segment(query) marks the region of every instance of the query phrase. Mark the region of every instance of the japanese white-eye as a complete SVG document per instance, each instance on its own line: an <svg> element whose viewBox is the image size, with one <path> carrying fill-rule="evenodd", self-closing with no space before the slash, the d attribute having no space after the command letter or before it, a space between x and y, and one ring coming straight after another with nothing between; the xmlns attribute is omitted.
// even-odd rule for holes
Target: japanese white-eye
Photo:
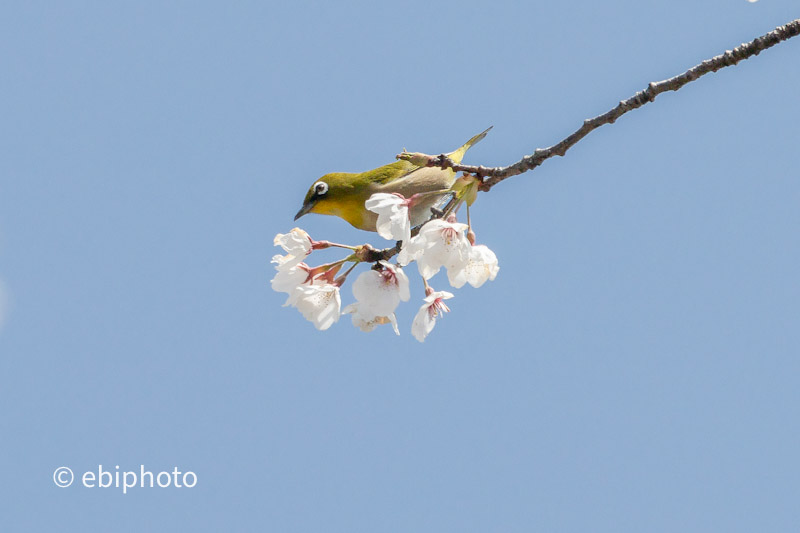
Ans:
<svg viewBox="0 0 800 533"><path fill-rule="evenodd" d="M344 173L340 172L327 174L315 181L306 194L303 205L295 217L295 220L308 213L314 213L338 216L357 228L369 231L376 231L377 215L365 208L365 202L373 193L398 193L407 198L420 193L426 193L410 209L409 214L412 226L416 226L428 220L431 215L431 208L438 203L454 183L456 173L451 169L417 166L406 160L402 160L361 173ZM490 128L473 137L462 146L446 155L456 163L460 163L467 150L485 137Z"/></svg>

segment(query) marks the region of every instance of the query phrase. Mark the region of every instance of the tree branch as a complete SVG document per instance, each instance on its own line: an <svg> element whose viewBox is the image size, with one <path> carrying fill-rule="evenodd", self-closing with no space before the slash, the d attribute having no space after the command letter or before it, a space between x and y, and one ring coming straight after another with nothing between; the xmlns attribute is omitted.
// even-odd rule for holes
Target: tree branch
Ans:
<svg viewBox="0 0 800 533"><path fill-rule="evenodd" d="M510 177L534 169L553 156L562 156L573 146L592 131L605 124L612 124L624 114L654 100L657 95L667 91L676 91L688 83L708 73L717 71L725 67L734 65L800 33L800 19L797 19L766 34L715 57L704 61L681 74L663 81L650 83L647 88L620 102L617 106L603 114L585 121L579 129L553 146L542 149L536 149L532 155L528 155L512 165L500 167L488 167L457 164L443 154L438 156L425 156L421 154L412 154L416 157L427 157L426 166L447 168L475 175L482 179L481 190L487 191L500 182ZM398 158L408 159L401 154Z"/></svg>
<svg viewBox="0 0 800 533"><path fill-rule="evenodd" d="M404 153L397 156L398 159L406 159L425 166L447 168L475 175L482 179L480 190L487 191L500 182L508 178L536 168L546 160L557 155L562 156L573 146L592 131L605 124L612 124L624 114L654 100L657 95L667 91L676 91L688 83L708 73L717 71L725 67L734 65L800 33L800 19L797 19L766 34L715 57L704 61L681 74L663 81L650 83L647 88L626 100L620 101L616 107L599 116L585 120L580 128L556 144L544 149L536 149L532 155L528 155L512 165L500 167L491 167L456 164L444 154L433 156L417 153ZM380 260L387 260L400 252L400 243L393 247L377 250L368 245L360 252L362 261L374 262Z"/></svg>

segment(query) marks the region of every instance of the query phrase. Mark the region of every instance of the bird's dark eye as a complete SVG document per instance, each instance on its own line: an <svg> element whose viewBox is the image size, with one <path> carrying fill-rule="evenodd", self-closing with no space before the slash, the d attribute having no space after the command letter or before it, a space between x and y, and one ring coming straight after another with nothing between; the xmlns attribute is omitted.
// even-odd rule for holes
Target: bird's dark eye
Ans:
<svg viewBox="0 0 800 533"><path fill-rule="evenodd" d="M314 186L314 190L316 195L321 196L327 193L328 191L328 184L324 182L320 181L321 182L317 182Z"/></svg>

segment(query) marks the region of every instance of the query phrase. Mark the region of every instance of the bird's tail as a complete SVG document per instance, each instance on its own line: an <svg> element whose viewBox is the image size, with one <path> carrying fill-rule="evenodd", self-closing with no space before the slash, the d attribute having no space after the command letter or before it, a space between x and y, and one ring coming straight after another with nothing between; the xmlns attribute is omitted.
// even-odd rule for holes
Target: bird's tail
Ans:
<svg viewBox="0 0 800 533"><path fill-rule="evenodd" d="M492 128L491 125L489 128L468 140L465 144L456 150L446 155L452 160L456 163L460 163L467 150L480 141L481 141Z"/></svg>

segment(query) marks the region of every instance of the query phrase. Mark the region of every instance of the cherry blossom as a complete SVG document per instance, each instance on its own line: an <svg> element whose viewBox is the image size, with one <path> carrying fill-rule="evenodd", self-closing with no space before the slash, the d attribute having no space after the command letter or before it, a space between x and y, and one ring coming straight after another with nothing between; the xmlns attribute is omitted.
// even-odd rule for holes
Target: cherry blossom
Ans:
<svg viewBox="0 0 800 533"><path fill-rule="evenodd" d="M471 246L465 235L468 225L459 222L435 219L422 226L418 235L412 238L400 252L397 259L399 264L406 265L412 261L416 260L421 277L427 280L434 276L443 265L448 271L457 271L463 269L468 263Z"/></svg>
<svg viewBox="0 0 800 533"><path fill-rule="evenodd" d="M408 211L423 196L415 195L408 199L396 194L374 194L365 205L378 214L377 230L385 237L402 241L403 248L378 251L368 245L353 246L325 241L314 241L303 229L295 228L286 234L277 234L273 242L287 253L274 255L271 261L277 271L271 282L272 290L289 294L284 305L294 307L319 330L326 330L339 320L342 314L350 314L353 325L368 333L380 325L389 324L398 336L399 330L395 312L400 302L410 300L409 281L403 267L415 260L425 285L426 296L412 323L411 332L416 339L423 343L435 326L437 319L450 310L444 301L453 298L453 293L433 290L426 282L444 267L451 286L459 288L467 284L478 287L495 278L499 270L497 257L487 246L474 244L475 236L466 224L457 222L454 215L426 222L415 237L411 238ZM304 261L313 251L332 247L350 249L350 254L338 260L312 267ZM342 309L341 288L358 264L375 263L370 270L361 273L352 284L352 291L356 301ZM397 254L397 265L377 258L391 256ZM474 187L474 183L466 183L464 195Z"/></svg>
<svg viewBox="0 0 800 533"><path fill-rule="evenodd" d="M307 281L309 276L309 268L305 263L301 263L294 265L289 264L284 260L284 256L277 255L273 257L272 263L279 263L276 267L277 272L275 276L271 281L271 286L274 291L290 294L301 284Z"/></svg>
<svg viewBox="0 0 800 533"><path fill-rule="evenodd" d="M448 278L451 285L456 288L461 288L465 283L469 283L473 287L477 288L484 284L487 280L494 280L499 270L498 261L496 256L489 248L484 245L474 245L471 248L466 265L460 269L454 269L448 270Z"/></svg>
<svg viewBox="0 0 800 533"><path fill-rule="evenodd" d="M370 309L364 307L360 302L356 302L345 307L342 311L343 314L352 314L352 319L353 325L365 332L369 332L379 325L386 324L391 324L396 335L400 335L395 315L393 312L387 316L375 316Z"/></svg>
<svg viewBox="0 0 800 533"><path fill-rule="evenodd" d="M274 246L281 246L288 255L284 256L275 256L282 258L283 265L288 266L292 266L303 261L306 256L312 251L312 241L308 233L299 228L295 228L286 234L277 234L274 239ZM273 258L274 263L276 258Z"/></svg>
<svg viewBox="0 0 800 533"><path fill-rule="evenodd" d="M433 329L436 323L437 316L441 316L444 312L449 312L449 308L444 304L444 300L452 298L453 294L446 291L435 291L429 290L429 294L425 298L423 304L416 315L412 324L412 334L418 341L423 342L427 336Z"/></svg>
<svg viewBox="0 0 800 533"><path fill-rule="evenodd" d="M353 294L362 307L369 310L375 316L387 316L393 313L400 301L408 301L410 297L409 288L409 280L401 268L384 261L379 261L380 270L370 270L362 273L353 284Z"/></svg>
<svg viewBox="0 0 800 533"><path fill-rule="evenodd" d="M408 212L409 208L409 201L405 199L402 195L385 193L374 193L365 203L365 207L378 215L376 226L377 231L381 237L390 240L407 242L411 237L411 225Z"/></svg>
<svg viewBox="0 0 800 533"><path fill-rule="evenodd" d="M311 285L300 285L291 293L284 306L292 305L298 309L306 319L313 323L318 330L325 330L338 321L341 311L341 300L339 286L316 280Z"/></svg>

